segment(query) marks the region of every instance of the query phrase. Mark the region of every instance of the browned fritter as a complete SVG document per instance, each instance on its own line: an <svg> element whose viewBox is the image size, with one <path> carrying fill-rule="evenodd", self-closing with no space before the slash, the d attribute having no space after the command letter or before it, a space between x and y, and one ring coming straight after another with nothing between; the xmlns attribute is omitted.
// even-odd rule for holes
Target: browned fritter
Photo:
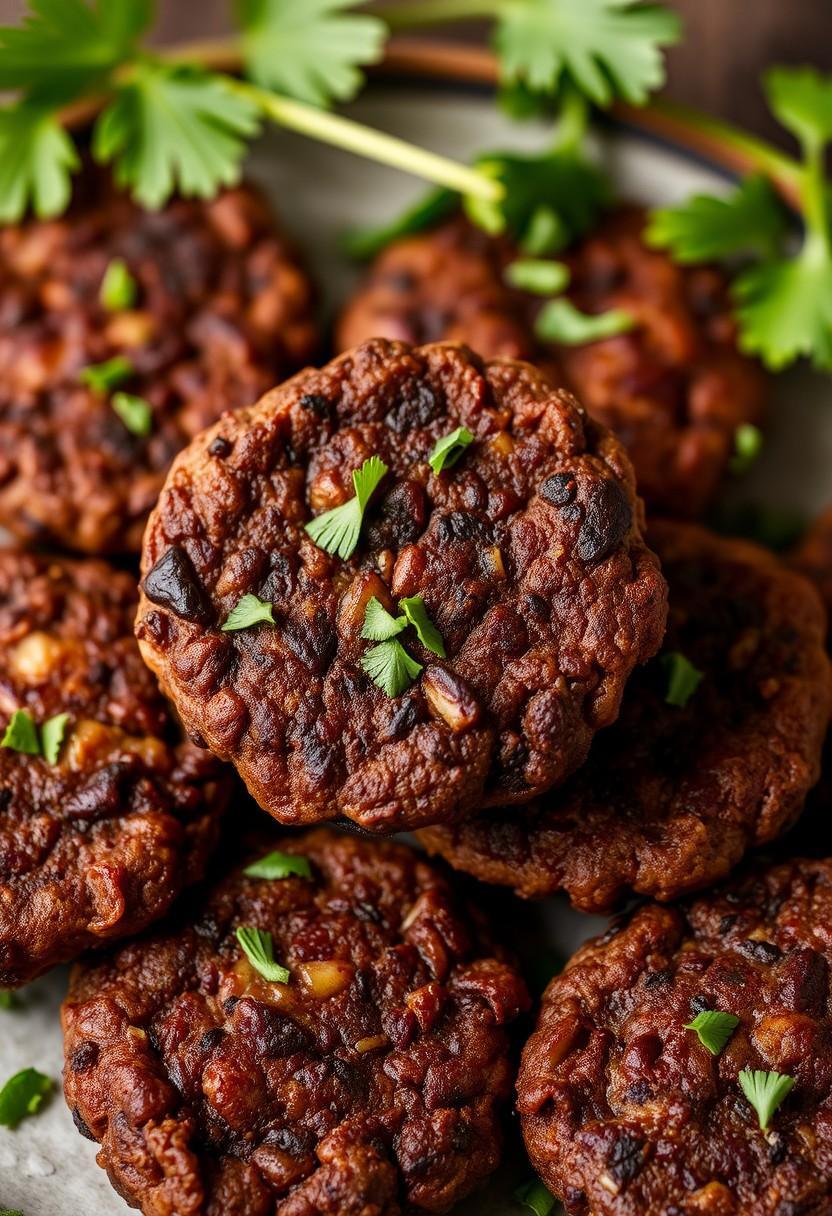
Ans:
<svg viewBox="0 0 832 1216"><path fill-rule="evenodd" d="M503 360L484 364L463 347L439 344L416 349L378 339L271 392L255 408L227 416L178 457L145 535L143 596L136 628L144 656L170 694L192 736L235 765L258 803L287 825L345 816L378 831L449 820L489 804L521 802L559 782L584 760L593 732L615 720L626 678L659 647L666 617L666 588L656 560L643 541L631 467L617 439L591 422L568 392L554 389L532 366ZM395 613L397 600L419 595L443 638L448 658L440 661L408 633L406 646L425 670L404 694L393 699L372 683L359 664L369 647L360 635L371 596ZM348 561L326 555L303 530L308 519L353 497L351 473L373 454L390 467L367 512L357 550ZM427 462L435 442L462 424L477 436L456 464L435 476ZM246 593L271 604L275 623L228 633L220 626Z"/></svg>
<svg viewBox="0 0 832 1216"><path fill-rule="evenodd" d="M500 1108L511 1091L513 1075L505 1026L529 1003L523 982L475 917L457 902L442 875L403 845L363 840L321 829L289 840L263 835L262 848L307 857L313 876L265 880L234 872L169 930L121 948L103 961L76 969L64 1008L66 1097L80 1131L101 1143L99 1159L119 1193L149 1216L165 1213L204 1216L395 1216L405 1212L445 1212L497 1166L501 1149ZM274 957L291 972L287 984L268 982L251 966L234 935L243 926L271 933Z"/></svg>
<svg viewBox="0 0 832 1216"><path fill-rule="evenodd" d="M535 1168L573 1216L827 1216L832 1207L832 1012L830 1001L832 862L802 860L758 871L682 907L642 906L630 919L582 948L546 991L536 1030L525 1049L518 1082L518 1102L526 1145ZM764 1133L736 1078L743 1068L790 1074L796 1083ZM686 1025L704 1009L733 1013L740 1021L720 1055L714 1057Z"/></svg>
<svg viewBox="0 0 832 1216"><path fill-rule="evenodd" d="M266 389L307 362L317 345L310 284L293 248L276 229L264 201L250 186L228 191L211 202L176 200L159 212L146 212L90 175L73 208L65 218L0 229L0 524L26 542L53 542L92 554L138 551L146 520L175 453L226 409L253 403ZM127 356L134 370L117 388L144 399L152 408L152 430L147 438L132 432L113 409L109 394L96 392L82 382L83 368ZM123 259L138 289L134 305L126 311L107 312L99 297L106 272L113 259Z"/></svg>
<svg viewBox="0 0 832 1216"><path fill-rule="evenodd" d="M179 890L200 877L216 839L229 783L214 760L182 739L151 674L143 664L131 629L137 600L134 579L96 561L68 562L0 549L0 738L16 709L24 709L38 727L58 714L69 714L57 762L0 747L0 988L25 983L58 962L75 958L83 949L134 933L165 914Z"/></svg>
<svg viewBox="0 0 832 1216"><path fill-rule="evenodd" d="M821 749L830 711L830 666L824 649L825 615L814 588L768 552L746 542L720 538L693 524L655 523L648 532L670 586L670 609L662 656L631 677L617 723L596 738L586 764L560 789L524 808L494 809L458 825L433 827L420 833L421 840L456 866L484 880L513 887L521 896L540 897L565 889L574 905L587 911L606 911L632 892L667 900L723 878L749 847L774 840L793 823L819 774ZM685 706L668 704L668 655L681 654L704 675Z"/></svg>
<svg viewBox="0 0 832 1216"><path fill-rule="evenodd" d="M543 301L505 286L504 271L516 253L504 238L491 239L458 217L433 231L392 243L378 258L342 315L336 335L340 350L376 335L419 342L450 338L467 343L484 358L519 357L535 361L557 383L568 385L596 419L613 429L625 445L635 467L639 491L653 510L683 517L700 517L713 497L732 457L736 428L761 421L765 383L758 366L738 352L727 279L714 267L681 267L643 242L644 212L631 206L617 209L563 258L572 273L567 296L582 311L593 314L622 307L637 320L634 331L581 346L557 346L536 340L533 321Z"/></svg>

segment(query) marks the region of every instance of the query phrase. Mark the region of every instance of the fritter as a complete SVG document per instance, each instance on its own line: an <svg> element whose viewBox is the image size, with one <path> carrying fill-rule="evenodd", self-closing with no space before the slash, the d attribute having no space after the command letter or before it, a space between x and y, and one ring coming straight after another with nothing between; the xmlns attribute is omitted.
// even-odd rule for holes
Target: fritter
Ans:
<svg viewBox="0 0 832 1216"><path fill-rule="evenodd" d="M83 949L136 932L166 913L178 891L200 877L217 837L229 783L217 763L183 739L138 651L131 631L137 597L133 578L96 561L69 562L0 549L0 765L0 988L24 984L56 963L76 957Z"/></svg>
<svg viewBox="0 0 832 1216"><path fill-rule="evenodd" d="M218 1216L394 1216L402 1212L445 1212L496 1167L501 1151L500 1108L511 1091L513 1075L506 1026L529 1003L522 979L491 942L479 919L457 903L444 878L411 849L320 829L292 839L263 838L262 848L308 864L307 873L269 879L234 872L173 928L121 948L103 961L76 969L64 1008L66 1097L80 1131L102 1145L98 1160L123 1198L150 1216L163 1212ZM260 949L289 971L284 983L266 978L242 948L236 931L258 930Z"/></svg>
<svg viewBox="0 0 832 1216"><path fill-rule="evenodd" d="M664 522L652 525L647 536L659 556L670 587L670 612L662 656L634 676L627 687L618 723L597 737L585 766L559 790L527 807L491 810L465 823L421 831L421 840L456 866L486 881L507 885L523 896L540 897L565 889L575 906L587 911L608 911L631 892L666 900L703 887L725 876L751 846L773 841L793 823L820 772L820 755L830 711L830 666L824 649L825 617L815 589L771 554L746 542L717 537L696 525Z"/></svg>
<svg viewBox="0 0 832 1216"><path fill-rule="evenodd" d="M572 272L567 297L581 310L592 315L621 307L638 323L631 332L576 347L542 342L534 337L534 322L543 300L505 286L505 267L518 255L503 238L491 239L457 218L434 231L398 241L383 251L343 313L336 335L341 349L376 335L415 341L451 338L467 343L485 359L507 355L536 361L556 383L568 385L594 417L618 434L634 463L639 491L651 509L681 517L700 517L713 497L732 457L737 427L760 422L766 385L758 366L738 352L727 279L714 267L681 267L643 242L644 212L629 206L613 211L593 233L562 258Z"/></svg>
<svg viewBox="0 0 832 1216"><path fill-rule="evenodd" d="M66 218L0 229L0 524L26 542L52 543L93 554L138 551L145 523L174 455L225 409L254 403L268 387L305 364L315 348L311 287L292 247L276 229L262 198L249 186L228 191L211 202L176 200L161 212L146 212L90 175ZM117 393L131 399L119 414Z"/></svg>
<svg viewBox="0 0 832 1216"><path fill-rule="evenodd" d="M283 823L296 824L346 816L369 830L385 831L448 820L490 804L519 803L559 782L584 760L593 733L616 717L626 678L659 647L666 617L666 588L654 556L644 544L631 467L618 440L588 420L572 396L556 390L531 366L506 360L483 364L463 347L439 344L420 348L374 340L317 371L308 370L266 396L255 408L227 415L177 459L145 535L143 593L136 631L146 660L169 691L192 737L235 764L257 802ZM347 559L324 552L304 529L309 520L357 498L351 478L376 457L388 468L363 518L358 546ZM366 632L371 601L398 632L396 612L417 603L435 632L432 648L412 629L371 657ZM401 663L417 664L396 695L365 670L392 649ZM472 440L455 463L435 474L429 462L436 443L462 428ZM255 604L260 623L231 631L234 614Z"/></svg>
<svg viewBox="0 0 832 1216"><path fill-rule="evenodd" d="M832 1158L829 1145L832 1102L832 1019L828 984L832 957L832 862L800 860L758 871L682 907L643 905L624 923L584 946L548 987L536 1030L525 1049L517 1086L525 1143L535 1167L573 1216L827 1216L832 1207ZM782 1075L794 1080L778 1084L780 1103L771 1116L747 1100L739 1076L745 1069ZM705 1010L731 1014L726 1045L714 1055L689 1024Z"/></svg>

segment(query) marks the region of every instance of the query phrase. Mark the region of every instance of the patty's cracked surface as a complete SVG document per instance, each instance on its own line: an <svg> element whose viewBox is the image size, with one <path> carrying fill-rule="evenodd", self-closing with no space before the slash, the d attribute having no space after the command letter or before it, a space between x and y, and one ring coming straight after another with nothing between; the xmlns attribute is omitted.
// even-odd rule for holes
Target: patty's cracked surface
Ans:
<svg viewBox="0 0 832 1216"><path fill-rule="evenodd" d="M0 232L0 523L25 542L53 542L87 553L138 551L145 523L174 455L226 409L253 403L271 385L302 366L312 355L316 341L310 284L289 242L277 231L262 198L248 186L226 192L213 201L177 200L160 212L144 211L91 175L66 218L3 228ZM111 387L90 387L85 370L115 360L121 361L121 371L104 378ZM145 402L125 421L113 406L118 391ZM107 274L122 262L130 279L108 299Z"/></svg>
<svg viewBox="0 0 832 1216"><path fill-rule="evenodd" d="M535 1168L573 1216L826 1216L832 1208L832 1157L830 1151L832 1096L832 1009L830 1005L832 863L801 860L758 872L680 908L649 905L583 948L548 986L536 1030L525 1049L517 1086L525 1142ZM737 1081L741 1069L779 1072L794 1078L795 1086L775 1112L766 1133ZM714 1057L687 1024L705 1009L733 1014L739 1021L722 1052Z"/></svg>
<svg viewBox="0 0 832 1216"><path fill-rule="evenodd" d="M318 371L306 371L266 396L255 408L229 415L194 442L175 464L145 536L143 595L136 628L143 654L172 696L192 737L235 764L259 804L286 824L345 816L374 831L450 820L490 803L520 802L557 783L584 760L593 732L615 720L626 678L660 643L666 615L665 584L641 534L631 466L616 439L587 419L575 400L524 363L482 363L465 348L442 344L413 350L402 344L375 340ZM447 658L438 659L409 632L405 646L424 669L406 693L391 698L360 667L371 644L361 638L368 603L374 596L391 614L403 598L419 596L443 640ZM357 550L346 562L314 545L303 526L313 517L352 498L351 474L375 455L390 468L366 511ZM476 437L457 463L436 475L427 462L436 442L463 425ZM221 626L246 594L270 604L274 622L225 633Z"/></svg>
<svg viewBox="0 0 832 1216"><path fill-rule="evenodd" d="M821 750L830 711L830 666L824 649L825 615L814 588L767 552L745 542L720 538L693 524L655 523L648 532L670 586L670 608L663 655L634 676L627 687L618 723L597 737L586 763L562 788L524 808L494 809L459 825L433 827L419 833L425 843L456 866L484 880L511 886L521 895L538 898L564 889L574 904L587 911L606 911L632 892L666 900L723 878L749 847L775 839L793 823L819 774ZM702 675L684 705L668 703L671 676L685 659Z"/></svg>
<svg viewBox="0 0 832 1216"><path fill-rule="evenodd" d="M135 933L164 914L181 888L199 878L215 843L229 783L214 760L183 740L143 662L131 632L136 596L134 579L95 561L67 562L2 549L0 553L0 738L17 710L23 710L36 731L59 714L68 715L55 761L5 745L0 748L0 988L24 984L56 963L75 958L83 949Z"/></svg>
<svg viewBox="0 0 832 1216"><path fill-rule="evenodd" d="M289 840L263 839L263 851L278 849L309 860L310 875L270 880L233 873L178 926L120 949L105 961L76 970L64 1009L66 1097L80 1131L101 1143L99 1161L122 1196L149 1216L164 1212L211 1216L396 1216L405 1212L445 1212L496 1167L501 1152L500 1109L513 1085L506 1026L529 1002L523 982L471 915L456 903L443 876L410 849L321 830ZM286 984L266 981L242 952L235 931L252 927L270 933L273 956L290 971Z"/></svg>
<svg viewBox="0 0 832 1216"><path fill-rule="evenodd" d="M677 267L665 253L649 249L643 242L644 212L622 206L563 258L572 276L567 296L580 310L592 314L623 308L637 321L632 332L578 346L547 343L535 338L534 321L543 301L507 287L503 278L507 266L518 254L504 238L491 239L461 219L454 219L434 231L397 241L381 253L341 317L336 338L342 350L374 335L420 342L449 338L467 343L484 358L505 356L529 359L543 368L554 382L569 386L593 416L620 436L634 464L639 490L651 509L682 517L697 517L705 511L727 469L739 425L761 421L765 382L757 366L738 352L728 281L715 267Z"/></svg>

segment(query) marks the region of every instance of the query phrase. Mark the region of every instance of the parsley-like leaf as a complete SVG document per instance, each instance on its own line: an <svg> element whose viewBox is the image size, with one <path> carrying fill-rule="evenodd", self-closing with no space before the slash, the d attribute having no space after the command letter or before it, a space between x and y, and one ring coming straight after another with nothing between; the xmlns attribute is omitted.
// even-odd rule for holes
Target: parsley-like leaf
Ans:
<svg viewBox="0 0 832 1216"><path fill-rule="evenodd" d="M365 615L360 636L365 639L375 641L383 641L393 638L402 632L407 627L407 619L403 616L395 617L387 611L375 595L368 602L365 611Z"/></svg>
<svg viewBox="0 0 832 1216"><path fill-rule="evenodd" d="M550 301L542 308L535 321L535 332L542 340L560 343L564 345L581 345L616 336L631 331L636 323L631 314L621 309L612 309L599 314L584 314L565 297Z"/></svg>
<svg viewBox="0 0 832 1216"><path fill-rule="evenodd" d="M734 453L730 462L730 471L736 475L741 475L747 472L759 456L763 445L763 436L759 428L752 424L746 423L739 425L734 434Z"/></svg>
<svg viewBox="0 0 832 1216"><path fill-rule="evenodd" d="M254 594L249 593L244 595L230 613L221 628L222 631L238 631L259 623L275 624L272 604L261 600Z"/></svg>
<svg viewBox="0 0 832 1216"><path fill-rule="evenodd" d="M556 1200L546 1186L538 1179L533 1179L515 1190L514 1199L519 1203L530 1209L537 1216L550 1216L556 1205Z"/></svg>
<svg viewBox="0 0 832 1216"><path fill-rule="evenodd" d="M20 753L34 756L39 755L41 751L36 724L28 712L22 709L16 709L12 715L5 732L0 746Z"/></svg>
<svg viewBox="0 0 832 1216"><path fill-rule="evenodd" d="M564 263L550 260L528 259L519 259L506 266L505 277L508 284L521 290L536 294L549 295L558 295L568 286L570 279L569 269Z"/></svg>
<svg viewBox="0 0 832 1216"><path fill-rule="evenodd" d="M428 192L391 221L384 224L359 228L346 233L341 240L342 247L348 256L360 261L372 259L389 244L404 237L422 232L448 217L458 207L458 196L446 188L437 188Z"/></svg>
<svg viewBox="0 0 832 1216"><path fill-rule="evenodd" d="M387 30L385 24L374 15L346 11L356 7L356 0L240 0L238 5L243 31L243 48L248 72L259 84L313 105L327 106L334 100L350 100L365 81L359 66L378 62L382 55Z"/></svg>
<svg viewBox="0 0 832 1216"><path fill-rule="evenodd" d="M698 669L681 652L672 652L663 656L661 660L662 665L667 675L667 688L665 699L667 704L676 707L685 707L697 689L703 678L704 673Z"/></svg>
<svg viewBox="0 0 832 1216"><path fill-rule="evenodd" d="M649 93L663 84L665 76L661 48L677 42L681 28L678 16L657 4L643 4L638 0L525 0L504 7L494 36L505 81L524 81L534 90L553 93L567 78L594 103L606 107L617 95L636 105L644 103Z"/></svg>
<svg viewBox="0 0 832 1216"><path fill-rule="evenodd" d="M364 513L372 495L388 471L387 465L376 455L365 460L360 468L352 473L355 496L340 506L324 512L305 525L305 530L318 547L329 553L345 559L349 558L357 546Z"/></svg>
<svg viewBox="0 0 832 1216"><path fill-rule="evenodd" d="M685 1029L692 1030L696 1032L702 1045L714 1056L719 1056L739 1023L740 1019L734 1015L726 1012L705 1010L699 1012L693 1020L685 1025Z"/></svg>
<svg viewBox="0 0 832 1216"><path fill-rule="evenodd" d="M374 647L361 658L360 665L373 682L390 697L397 697L409 687L422 671L422 665L411 658L398 640L393 638Z"/></svg>
<svg viewBox="0 0 832 1216"><path fill-rule="evenodd" d="M175 66L148 61L135 65L130 77L95 125L93 151L99 162L115 162L115 179L122 186L130 188L135 198L147 208L160 208L176 190L186 196L211 197L221 187L238 182L247 139L259 130L260 118L256 106L237 92L226 78L188 66Z"/></svg>
<svg viewBox="0 0 832 1216"><path fill-rule="evenodd" d="M819 145L832 140L832 78L823 75L813 68L773 68L766 74L765 84L768 101L775 116L786 127L805 145Z"/></svg>
<svg viewBox="0 0 832 1216"><path fill-rule="evenodd" d="M407 623L414 628L420 641L425 648L440 657L445 657L446 653L443 639L439 631L429 617L423 599L419 596L402 598L399 602L399 606L403 611Z"/></svg>
<svg viewBox="0 0 832 1216"><path fill-rule="evenodd" d="M102 305L105 310L111 312L117 312L129 310L134 306L138 292L138 285L130 273L125 261L120 258L114 258L109 263L102 280L99 296Z"/></svg>
<svg viewBox="0 0 832 1216"><path fill-rule="evenodd" d="M71 193L71 172L79 167L80 161L71 139L51 110L34 102L24 101L0 110L0 223L12 223L21 220L31 204L38 217L45 218L59 214L67 207Z"/></svg>
<svg viewBox="0 0 832 1216"><path fill-rule="evenodd" d="M247 926L236 929L237 939L249 961L256 971L270 982L285 984L290 980L290 971L275 961L273 940L270 932Z"/></svg>
<svg viewBox="0 0 832 1216"><path fill-rule="evenodd" d="M99 364L88 365L79 371L79 380L99 394L106 394L130 377L135 371L134 365L130 359L120 354Z"/></svg>
<svg viewBox="0 0 832 1216"><path fill-rule="evenodd" d="M772 1117L795 1085L795 1078L775 1071L752 1070L745 1068L738 1075L738 1080L745 1096L757 1114L761 1131L767 1131Z"/></svg>
<svg viewBox="0 0 832 1216"><path fill-rule="evenodd" d="M65 712L50 717L43 725L40 732L42 753L49 764L53 765L57 764L67 725L71 716Z"/></svg>
<svg viewBox="0 0 832 1216"><path fill-rule="evenodd" d="M123 392L118 392L113 395L111 402L112 408L130 432L141 437L147 437L151 434L153 417L151 405L143 398Z"/></svg>
<svg viewBox="0 0 832 1216"><path fill-rule="evenodd" d="M811 359L818 370L832 370L832 254L824 238L809 239L801 253L795 260L780 260L749 268L737 280L734 287L740 324L740 346L748 353L758 355L770 370L779 371L803 354Z"/></svg>
<svg viewBox="0 0 832 1216"><path fill-rule="evenodd" d="M438 476L443 470L456 464L463 454L465 450L474 440L474 434L464 426L460 426L445 436L436 441L428 461L433 473Z"/></svg>
<svg viewBox="0 0 832 1216"><path fill-rule="evenodd" d="M658 210L653 213L646 234L646 241L655 247L668 248L676 260L683 263L699 262L741 253L757 253L766 258L776 252L787 231L788 219L784 208L768 179L760 175L754 175L745 179L732 194L726 197L713 197L701 194L678 206Z"/></svg>
<svg viewBox="0 0 832 1216"><path fill-rule="evenodd" d="M0 1125L14 1128L26 1117L37 1113L53 1086L51 1079L33 1068L27 1068L12 1076L0 1090Z"/></svg>
<svg viewBox="0 0 832 1216"><path fill-rule="evenodd" d="M269 853L246 867L243 872L246 876L269 880L277 880L295 876L309 880L313 879L310 862L305 856L288 854L276 850Z"/></svg>

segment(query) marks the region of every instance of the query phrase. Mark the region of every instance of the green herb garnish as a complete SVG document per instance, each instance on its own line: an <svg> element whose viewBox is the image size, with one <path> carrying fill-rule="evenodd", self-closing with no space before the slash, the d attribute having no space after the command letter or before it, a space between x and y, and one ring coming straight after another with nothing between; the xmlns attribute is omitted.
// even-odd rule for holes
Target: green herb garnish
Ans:
<svg viewBox="0 0 832 1216"><path fill-rule="evenodd" d="M438 475L446 468L451 467L458 462L465 450L474 440L474 434L464 426L460 426L453 431L436 442L429 458L428 462L434 474Z"/></svg>
<svg viewBox="0 0 832 1216"><path fill-rule="evenodd" d="M0 1009L5 1010L11 1010L19 1007L20 1003L16 993L12 990L8 989L0 989Z"/></svg>
<svg viewBox="0 0 832 1216"><path fill-rule="evenodd" d="M419 595L400 599L399 606L403 611L408 624L414 628L421 643L427 649L436 655L444 658L446 654L444 643L441 635L429 617L423 600Z"/></svg>
<svg viewBox="0 0 832 1216"><path fill-rule="evenodd" d="M533 1179L513 1191L515 1201L530 1209L537 1216L550 1216L556 1205L556 1200L549 1190L539 1179Z"/></svg>
<svg viewBox="0 0 832 1216"><path fill-rule="evenodd" d="M33 1068L27 1068L12 1076L0 1090L0 1125L12 1128L16 1127L24 1118L37 1113L53 1086L51 1079Z"/></svg>
<svg viewBox="0 0 832 1216"><path fill-rule="evenodd" d="M372 495L388 471L388 466L377 456L371 456L363 462L362 466L352 474L355 496L343 504L324 512L305 525L305 529L315 544L328 553L347 559L352 555L358 543L364 513Z"/></svg>
<svg viewBox="0 0 832 1216"><path fill-rule="evenodd" d="M90 387L97 393L106 394L116 388L133 374L135 369L131 359L120 355L101 363L87 366L79 371L79 380L84 384Z"/></svg>
<svg viewBox="0 0 832 1216"><path fill-rule="evenodd" d="M398 603L403 612L397 617L392 616L375 596L367 604L361 634L363 638L381 643L363 655L360 665L378 687L392 697L398 696L409 687L422 670L422 666L411 657L397 638L409 625L414 628L422 644L434 654L445 658L445 647L441 635L429 617L422 598L414 596L403 599Z"/></svg>
<svg viewBox="0 0 832 1216"><path fill-rule="evenodd" d="M535 259L519 259L506 266L505 277L508 284L521 290L536 294L549 295L557 295L568 286L570 278L569 268L563 262Z"/></svg>
<svg viewBox="0 0 832 1216"><path fill-rule="evenodd" d="M272 604L261 600L254 594L249 593L243 596L237 604L231 611L220 629L224 631L238 631L259 623L275 624Z"/></svg>
<svg viewBox="0 0 832 1216"><path fill-rule="evenodd" d="M375 595L369 601L366 607L364 620L361 632L361 637L368 640L379 641L389 640L402 632L407 626L407 619L402 615L397 618L387 611Z"/></svg>
<svg viewBox="0 0 832 1216"><path fill-rule="evenodd" d="M290 972L275 961L272 933L248 926L236 929L236 937L250 963L258 973L270 982L285 984L290 980Z"/></svg>
<svg viewBox="0 0 832 1216"><path fill-rule="evenodd" d="M16 709L12 715L5 732L0 746L21 753L34 756L39 755L41 751L36 724L28 712L22 709Z"/></svg>
<svg viewBox="0 0 832 1216"><path fill-rule="evenodd" d="M100 301L105 310L111 312L122 312L131 309L136 302L138 291L137 283L131 274L125 261L119 257L110 261L103 277L100 289Z"/></svg>
<svg viewBox="0 0 832 1216"><path fill-rule="evenodd" d="M582 313L567 298L558 298L548 302L539 313L535 323L535 331L538 337L545 341L556 342L565 345L581 345L616 336L631 331L637 323L629 313L620 309L612 309L603 313L590 315Z"/></svg>
<svg viewBox="0 0 832 1216"><path fill-rule="evenodd" d="M309 880L313 879L310 862L305 856L288 854L278 851L273 851L244 868L243 873L250 877L271 880L277 880L295 876Z"/></svg>
<svg viewBox="0 0 832 1216"><path fill-rule="evenodd" d="M673 652L662 656L661 663L667 674L667 688L665 700L668 705L679 707L684 707L696 691L703 678L704 673L696 668L681 652Z"/></svg>
<svg viewBox="0 0 832 1216"><path fill-rule="evenodd" d="M702 1045L714 1056L719 1056L739 1023L740 1019L734 1015L726 1012L705 1010L699 1012L693 1020L685 1025L685 1029L692 1030L696 1032Z"/></svg>
<svg viewBox="0 0 832 1216"><path fill-rule="evenodd" d="M745 1096L757 1114L761 1131L767 1131L772 1117L795 1085L795 1078L775 1071L766 1071L743 1069L738 1075L738 1080Z"/></svg>
<svg viewBox="0 0 832 1216"><path fill-rule="evenodd" d="M683 204L653 212L647 232L647 241L657 246L670 248L676 260L682 263L695 263L743 253L754 253L767 257L776 250L788 230L788 216L767 177L756 174L746 179L731 195L722 198L698 194Z"/></svg>
<svg viewBox="0 0 832 1216"><path fill-rule="evenodd" d="M398 639L392 639L375 646L361 658L360 665L373 682L391 698L397 697L407 689L419 675L423 666L410 657Z"/></svg>
<svg viewBox="0 0 832 1216"><path fill-rule="evenodd" d="M150 404L143 398L123 392L116 392L111 399L112 408L130 432L141 437L148 437L152 430L153 413Z"/></svg>
<svg viewBox="0 0 832 1216"><path fill-rule="evenodd" d="M41 740L41 747L44 757L51 766L57 764L67 724L71 716L65 712L49 718L43 725L40 732Z"/></svg>
<svg viewBox="0 0 832 1216"><path fill-rule="evenodd" d="M734 436L734 454L730 462L730 467L732 474L739 475L745 474L758 458L763 446L763 437L760 429L752 424L742 424L736 430Z"/></svg>

